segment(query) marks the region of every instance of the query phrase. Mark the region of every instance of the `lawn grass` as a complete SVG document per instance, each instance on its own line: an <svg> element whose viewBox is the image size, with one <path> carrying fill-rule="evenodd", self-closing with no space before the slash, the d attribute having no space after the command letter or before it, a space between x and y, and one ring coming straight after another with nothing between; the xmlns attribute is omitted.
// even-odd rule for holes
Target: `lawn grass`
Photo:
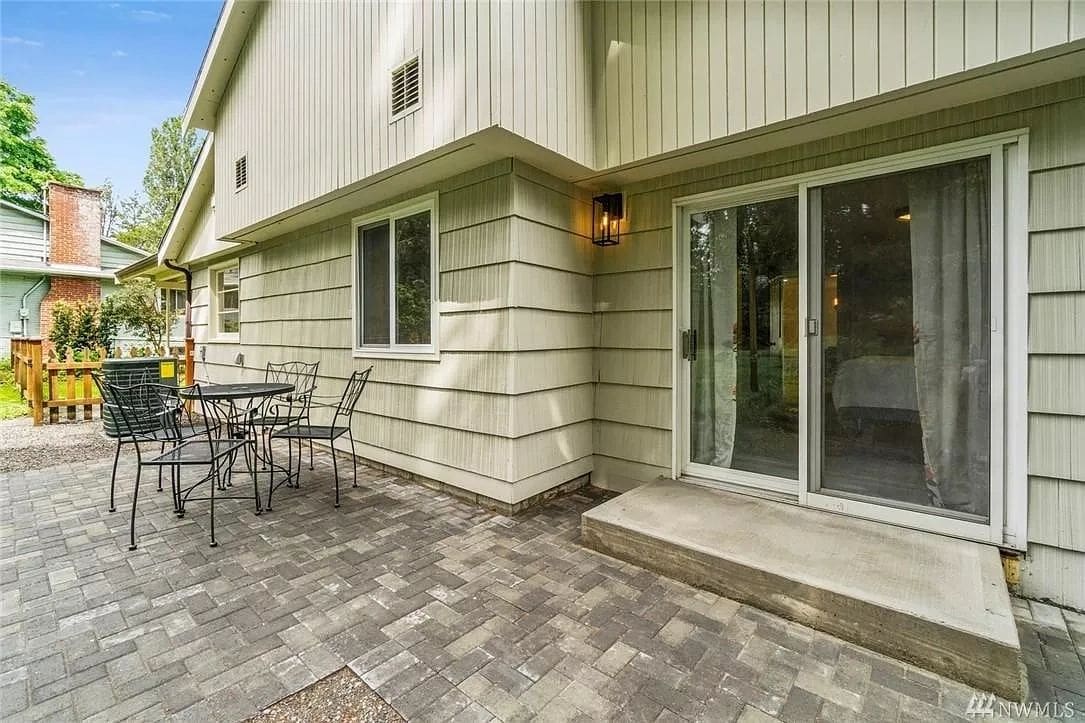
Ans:
<svg viewBox="0 0 1085 723"><path fill-rule="evenodd" d="M25 416L30 412L26 402L22 400L20 392L15 383L14 375L9 363L5 362L0 363L0 420L7 420Z"/></svg>

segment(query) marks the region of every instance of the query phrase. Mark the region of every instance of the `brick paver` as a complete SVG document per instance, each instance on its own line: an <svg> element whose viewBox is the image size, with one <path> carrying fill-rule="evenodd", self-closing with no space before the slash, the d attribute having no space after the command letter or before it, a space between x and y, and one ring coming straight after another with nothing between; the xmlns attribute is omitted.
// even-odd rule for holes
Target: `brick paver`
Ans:
<svg viewBox="0 0 1085 723"><path fill-rule="evenodd" d="M778 618L586 550L578 545L579 514L595 502L585 495L568 496L514 518L497 515L372 469L360 470L360 488L346 486L342 508L333 510L329 456L321 455L299 490L279 489L274 512L257 517L250 504L231 500L219 506L216 550L208 547L206 508L194 504L183 521L171 515L169 494L142 490L139 551L127 552L127 514L107 512L109 460L0 475L0 716L5 720L241 719L347 664L409 720L572 720L962 720L973 691L965 686ZM1085 617L1016 600L1036 700L1070 702L1085 712ZM121 500L130 492L131 460L121 470Z"/></svg>

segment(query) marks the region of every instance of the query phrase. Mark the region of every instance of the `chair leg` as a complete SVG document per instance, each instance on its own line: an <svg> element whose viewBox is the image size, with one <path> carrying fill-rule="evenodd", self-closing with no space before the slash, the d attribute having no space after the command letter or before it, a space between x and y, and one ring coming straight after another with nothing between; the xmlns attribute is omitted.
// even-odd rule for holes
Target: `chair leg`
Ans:
<svg viewBox="0 0 1085 723"><path fill-rule="evenodd" d="M177 465L171 465L170 469L171 473L171 489L174 501L174 513L178 515L181 511L180 474L180 467Z"/></svg>
<svg viewBox="0 0 1085 723"><path fill-rule="evenodd" d="M314 471L313 456L313 441L311 437L308 441L309 451L309 467L310 471Z"/></svg>
<svg viewBox="0 0 1085 723"><path fill-rule="evenodd" d="M210 484L210 540L211 538L210 547L213 548L219 546L215 538L215 490L221 480L221 476L216 469L216 477L215 484Z"/></svg>
<svg viewBox="0 0 1085 723"><path fill-rule="evenodd" d="M163 491L162 481L163 475L163 466L159 464L158 469L157 491L159 492ZM160 446L160 454L164 454L166 445L166 442L162 442Z"/></svg>
<svg viewBox="0 0 1085 723"><path fill-rule="evenodd" d="M111 478L110 493L110 499L109 512L116 512L115 501L115 487L117 471L122 443L118 437L117 447L113 464L113 469Z"/></svg>
<svg viewBox="0 0 1085 723"><path fill-rule="evenodd" d="M336 455L334 447L334 439L331 450L331 454L333 463L333 468L335 483L335 502L334 506L339 509L340 505L340 501L339 480Z"/></svg>
<svg viewBox="0 0 1085 723"><path fill-rule="evenodd" d="M348 434L351 444L353 475L353 487L358 488L357 477L357 459L354 440L353 438L352 431L348 426Z"/></svg>
<svg viewBox="0 0 1085 723"><path fill-rule="evenodd" d="M142 464L137 464L137 468L134 488L133 493L131 514L130 523L130 540L129 551L133 551L137 549L135 537L135 529L136 511L142 467Z"/></svg>
<svg viewBox="0 0 1085 723"><path fill-rule="evenodd" d="M256 509L255 514L258 516L262 514L262 510L256 471L253 467L250 467L250 473L252 478ZM269 475L273 483L274 467L272 465ZM270 451L270 446L268 448Z"/></svg>

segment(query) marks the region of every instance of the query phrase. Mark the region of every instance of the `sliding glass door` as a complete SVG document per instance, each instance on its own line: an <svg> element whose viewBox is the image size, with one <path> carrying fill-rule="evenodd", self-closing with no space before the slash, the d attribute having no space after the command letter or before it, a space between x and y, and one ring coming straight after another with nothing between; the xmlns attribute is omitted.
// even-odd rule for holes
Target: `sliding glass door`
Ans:
<svg viewBox="0 0 1085 723"><path fill-rule="evenodd" d="M799 463L798 268L798 199L792 197L706 210L688 215L689 255L690 326L685 338L685 354L690 363L689 453L691 463L717 469L797 480Z"/></svg>
<svg viewBox="0 0 1085 723"><path fill-rule="evenodd" d="M1007 399L1018 392L1005 387L1006 340L998 326L1005 313L1005 219L1017 211L1006 205L1006 164L1021 162L1007 147L930 154L813 173L776 185L764 184L697 197L680 206L681 243L676 260L679 290L676 428L678 473L691 478L753 487L787 496L803 504L976 539L1001 540L1007 465L1022 458L1005 435Z"/></svg>
<svg viewBox="0 0 1085 723"><path fill-rule="evenodd" d="M989 156L937 166L809 188L809 220L812 278L820 279L820 287L811 291L811 308L820 310L819 331L811 340L816 373L812 378L818 464L814 472L817 492L986 523L990 513L991 467L991 180Z"/></svg>

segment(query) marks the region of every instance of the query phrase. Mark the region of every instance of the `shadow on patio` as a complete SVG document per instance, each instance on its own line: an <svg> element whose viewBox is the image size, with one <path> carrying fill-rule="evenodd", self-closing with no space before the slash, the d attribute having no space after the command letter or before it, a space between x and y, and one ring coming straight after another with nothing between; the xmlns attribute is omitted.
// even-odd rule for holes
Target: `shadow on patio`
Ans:
<svg viewBox="0 0 1085 723"><path fill-rule="evenodd" d="M319 452L315 472L304 471L301 489L278 489L273 512L257 517L250 502L224 500L217 514L219 548L209 549L207 503L194 503L183 521L171 514L170 495L145 482L137 518L140 550L128 553L126 507L134 472L131 455L124 456L118 479L118 513L107 513L110 459L0 475L0 555L3 559L0 713L5 719L117 720L121 718L211 720L240 720L348 665L408 720L572 718L656 719L659 715L718 721L771 715L783 719L930 720L963 717L972 689L753 609L579 547L580 513L595 504L587 495L566 496L514 518L498 515L361 466L358 490L345 483L342 508L334 510L330 456ZM1085 632L1080 615L1054 621L1044 605L1033 624L1027 603L1020 606L1023 646L1040 669L1045 696L1085 695L1069 666L1081 652Z"/></svg>

